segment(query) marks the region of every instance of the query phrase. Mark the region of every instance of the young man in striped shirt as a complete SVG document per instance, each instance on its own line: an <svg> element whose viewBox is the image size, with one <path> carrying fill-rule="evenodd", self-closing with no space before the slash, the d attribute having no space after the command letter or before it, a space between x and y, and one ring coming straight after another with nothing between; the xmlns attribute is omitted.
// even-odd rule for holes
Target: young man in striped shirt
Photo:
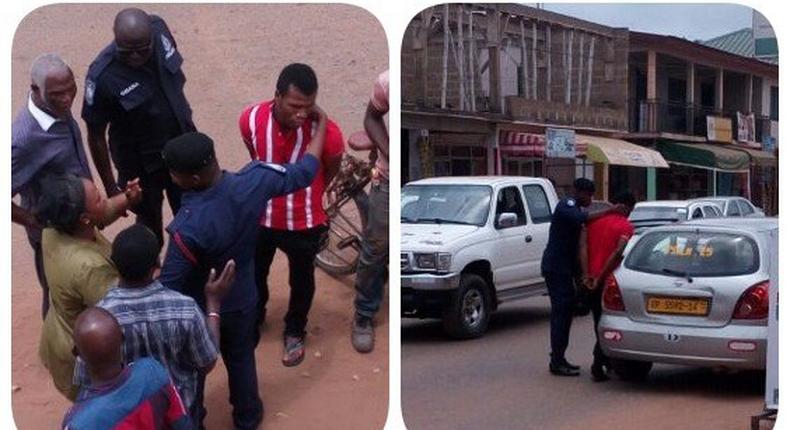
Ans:
<svg viewBox="0 0 790 430"><path fill-rule="evenodd" d="M269 295L267 279L276 250L280 249L288 258L289 264L290 300L285 318L283 366L297 366L304 358L307 317L315 292L314 260L327 229L327 216L323 210L322 199L325 187L338 170L344 149L342 134L335 122L327 120L324 150L321 157L321 167L311 185L305 189L271 200L261 220L255 260L256 283L259 295L260 323L265 320L267 303ZM307 146L315 132L315 123L306 119L315 104L318 90L317 78L311 66L295 63L284 67L278 78L274 99L250 106L243 111L239 120L241 136L252 159L272 163L295 163L303 157Z"/></svg>

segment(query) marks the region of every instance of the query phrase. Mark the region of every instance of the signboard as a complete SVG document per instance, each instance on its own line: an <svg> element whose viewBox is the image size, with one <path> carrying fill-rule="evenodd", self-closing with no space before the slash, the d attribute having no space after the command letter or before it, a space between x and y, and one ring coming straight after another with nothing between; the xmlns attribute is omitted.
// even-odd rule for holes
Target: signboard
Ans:
<svg viewBox="0 0 790 430"><path fill-rule="evenodd" d="M575 130L546 128L546 157L559 158L576 158Z"/></svg>
<svg viewBox="0 0 790 430"><path fill-rule="evenodd" d="M706 116L707 124L707 137L709 141L732 143L732 121L730 118L726 118L713 116Z"/></svg>
<svg viewBox="0 0 790 430"><path fill-rule="evenodd" d="M738 137L737 140L741 142L755 142L755 117L753 113L748 115L743 114L739 112L737 114Z"/></svg>

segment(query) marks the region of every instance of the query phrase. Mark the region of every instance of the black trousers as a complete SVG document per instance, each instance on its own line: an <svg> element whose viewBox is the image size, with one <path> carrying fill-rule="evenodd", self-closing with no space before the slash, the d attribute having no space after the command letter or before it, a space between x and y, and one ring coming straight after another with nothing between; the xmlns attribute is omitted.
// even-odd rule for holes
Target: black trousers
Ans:
<svg viewBox="0 0 790 430"><path fill-rule="evenodd" d="M603 353L600 347L598 328L602 313L602 294L603 288L600 288L587 294L587 299L593 316L594 324L594 333L596 338L596 342L593 351L594 363L608 364L609 360Z"/></svg>
<svg viewBox="0 0 790 430"><path fill-rule="evenodd" d="M172 180L167 170L158 170L150 173L126 170L119 170L119 186L124 187L127 182L139 176L142 192L142 201L131 210L136 214L136 222L145 225L155 233L159 241L160 247L164 244L162 208L164 194L166 194L173 216L177 213L181 204L182 191Z"/></svg>
<svg viewBox="0 0 790 430"><path fill-rule="evenodd" d="M264 227L260 228L257 243L255 265L256 281L259 297L259 322L264 322L266 315L266 307L269 297L268 276L275 253L278 248L286 254L289 264L289 274L290 294L287 312L284 319L285 323L284 335L297 336L303 336L307 323L307 316L311 306L315 290L314 263L315 257L320 248L321 240L328 227L322 225L314 228L299 231L277 230Z"/></svg>
<svg viewBox="0 0 790 430"><path fill-rule="evenodd" d="M575 311L576 299L573 277L569 274L558 273L554 272L544 272L543 275L545 279L551 303L550 324L551 360L553 364L560 364L565 358L565 352L569 343L570 330Z"/></svg>
<svg viewBox="0 0 790 430"><path fill-rule="evenodd" d="M233 408L232 414L235 430L250 430L257 429L263 418L264 407L259 394L255 353L259 338L256 322L258 310L255 306L243 310L221 313L220 334L220 350L227 372L228 380L229 400ZM189 412L197 429L204 429L203 423L206 413L203 403L204 397L205 375L198 378L198 386L195 400Z"/></svg>

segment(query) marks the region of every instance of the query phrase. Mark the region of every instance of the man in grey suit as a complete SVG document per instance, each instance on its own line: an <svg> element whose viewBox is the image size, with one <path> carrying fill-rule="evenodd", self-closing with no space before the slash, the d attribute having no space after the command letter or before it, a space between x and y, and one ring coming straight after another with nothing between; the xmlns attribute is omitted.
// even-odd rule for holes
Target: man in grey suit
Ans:
<svg viewBox="0 0 790 430"><path fill-rule="evenodd" d="M25 226L29 241L35 253L35 266L39 281L43 290L42 317L46 315L48 308L48 289L44 271L41 244L41 227L31 212L41 192L40 181L47 173L71 173L91 180L91 174L83 146L79 128L71 113L71 109L77 90L73 73L67 64L56 54L44 54L35 59L31 68L31 82L28 100L12 124L12 198L19 194L21 203L12 202L12 222Z"/></svg>

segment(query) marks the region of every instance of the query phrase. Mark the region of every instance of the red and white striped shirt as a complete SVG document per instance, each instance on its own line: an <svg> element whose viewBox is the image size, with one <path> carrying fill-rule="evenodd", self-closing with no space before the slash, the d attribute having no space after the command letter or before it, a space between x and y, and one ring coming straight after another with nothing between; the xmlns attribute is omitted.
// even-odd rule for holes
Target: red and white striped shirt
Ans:
<svg viewBox="0 0 790 430"><path fill-rule="evenodd" d="M327 217L323 209L322 198L325 189L324 176L324 167L330 161L342 155L344 148L342 133L337 125L328 119L324 149L321 158L321 165L312 184L308 187L288 195L270 200L266 210L260 221L260 225L277 230L305 230L327 223ZM305 121L301 127L295 130L282 129L274 118L272 110L274 101L270 100L247 108L242 113L239 120L239 126L242 138L248 149L260 161L279 164L294 163L303 157L314 131L315 123L311 121Z"/></svg>

